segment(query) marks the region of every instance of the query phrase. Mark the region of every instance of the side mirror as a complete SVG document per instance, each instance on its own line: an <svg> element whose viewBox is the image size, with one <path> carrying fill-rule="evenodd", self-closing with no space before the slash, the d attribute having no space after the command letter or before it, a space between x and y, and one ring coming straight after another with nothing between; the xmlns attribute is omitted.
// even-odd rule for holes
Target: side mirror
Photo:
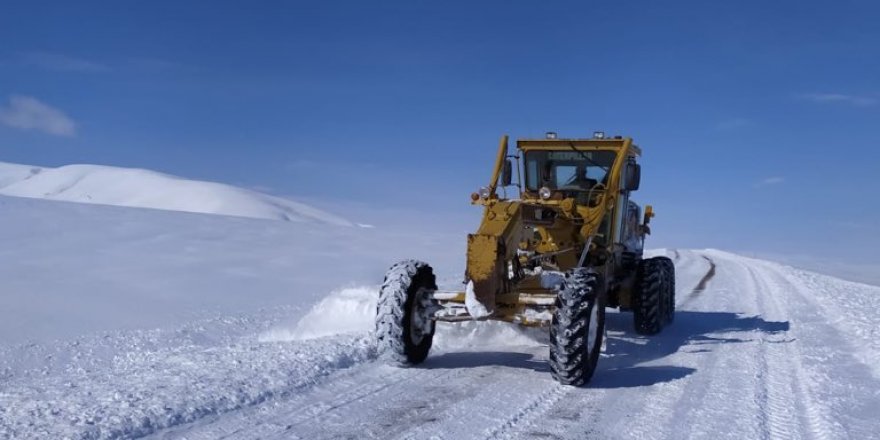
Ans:
<svg viewBox="0 0 880 440"><path fill-rule="evenodd" d="M510 159L506 159L503 165L502 173L501 178L501 186L510 186L512 181L512 163Z"/></svg>
<svg viewBox="0 0 880 440"><path fill-rule="evenodd" d="M632 162L627 164L626 179L625 186L625 190L630 191L635 191L639 189L640 183L640 165Z"/></svg>

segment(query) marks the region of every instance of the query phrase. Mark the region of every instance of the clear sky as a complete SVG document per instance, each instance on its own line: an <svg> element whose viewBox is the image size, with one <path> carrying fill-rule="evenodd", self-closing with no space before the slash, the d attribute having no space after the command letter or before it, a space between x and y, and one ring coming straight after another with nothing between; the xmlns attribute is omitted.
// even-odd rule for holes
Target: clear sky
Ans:
<svg viewBox="0 0 880 440"><path fill-rule="evenodd" d="M499 136L536 137L551 129L566 137L588 136L594 129L633 137L644 149L641 201L654 203L658 214L649 246L712 247L763 254L798 255L879 268L880 164L880 5L871 1L615 1L593 2L477 1L409 2L277 1L251 2L200 1L5 1L0 7L0 160L46 166L89 163L148 168L193 178L221 181L314 200L329 207L352 203L431 213L436 224L471 224L479 212L468 204L468 194L487 181Z"/></svg>

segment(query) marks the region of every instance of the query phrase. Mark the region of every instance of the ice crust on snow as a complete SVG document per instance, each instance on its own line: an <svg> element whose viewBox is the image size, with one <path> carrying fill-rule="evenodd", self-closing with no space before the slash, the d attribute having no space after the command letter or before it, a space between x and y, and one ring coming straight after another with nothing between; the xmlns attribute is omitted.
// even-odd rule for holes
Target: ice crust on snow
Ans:
<svg viewBox="0 0 880 440"><path fill-rule="evenodd" d="M69 165L56 168L38 167L0 162L0 195L35 198L73 202L145 208L302 222L313 222L349 226L353 226L350 221L299 202L219 183L191 180L147 170L95 165Z"/></svg>

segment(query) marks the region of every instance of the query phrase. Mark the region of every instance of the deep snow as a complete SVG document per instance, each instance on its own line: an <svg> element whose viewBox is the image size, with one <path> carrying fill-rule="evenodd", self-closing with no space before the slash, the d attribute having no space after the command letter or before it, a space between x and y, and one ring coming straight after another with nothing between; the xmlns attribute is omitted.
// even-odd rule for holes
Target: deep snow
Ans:
<svg viewBox="0 0 880 440"><path fill-rule="evenodd" d="M381 274L402 254L433 261L450 273L459 273L461 246L452 245L451 237L427 236L406 229L356 228L319 222L285 222L48 201L0 196L0 313L0 343L38 342L95 332L166 327L206 318L251 313L280 306L308 309L315 301L333 290L350 284L365 285L381 282Z"/></svg>
<svg viewBox="0 0 880 440"><path fill-rule="evenodd" d="M677 263L677 321L657 337L636 336L628 313L608 314L609 342L594 380L585 388L562 387L551 380L546 364L545 334L498 323L440 324L431 356L422 367L401 369L376 362L371 333L376 288L386 267L401 257L415 257L434 263L446 288L457 285L461 271L462 236L423 235L418 231L355 228L318 222L292 223L103 206L71 204L0 196L0 343L0 438L398 438L872 438L880 428L880 318L880 289L714 250L657 250Z"/></svg>

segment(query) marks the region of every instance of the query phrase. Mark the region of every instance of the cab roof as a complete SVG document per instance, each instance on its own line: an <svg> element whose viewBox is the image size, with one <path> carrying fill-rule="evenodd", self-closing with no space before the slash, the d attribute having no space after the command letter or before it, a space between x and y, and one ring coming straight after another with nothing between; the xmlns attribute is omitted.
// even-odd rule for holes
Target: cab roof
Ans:
<svg viewBox="0 0 880 440"><path fill-rule="evenodd" d="M628 137L616 137L614 138L564 139L517 139L517 148L524 151L531 150L571 150L573 147L579 150L610 150L629 149L631 154L641 156L641 149L632 143L632 139Z"/></svg>

